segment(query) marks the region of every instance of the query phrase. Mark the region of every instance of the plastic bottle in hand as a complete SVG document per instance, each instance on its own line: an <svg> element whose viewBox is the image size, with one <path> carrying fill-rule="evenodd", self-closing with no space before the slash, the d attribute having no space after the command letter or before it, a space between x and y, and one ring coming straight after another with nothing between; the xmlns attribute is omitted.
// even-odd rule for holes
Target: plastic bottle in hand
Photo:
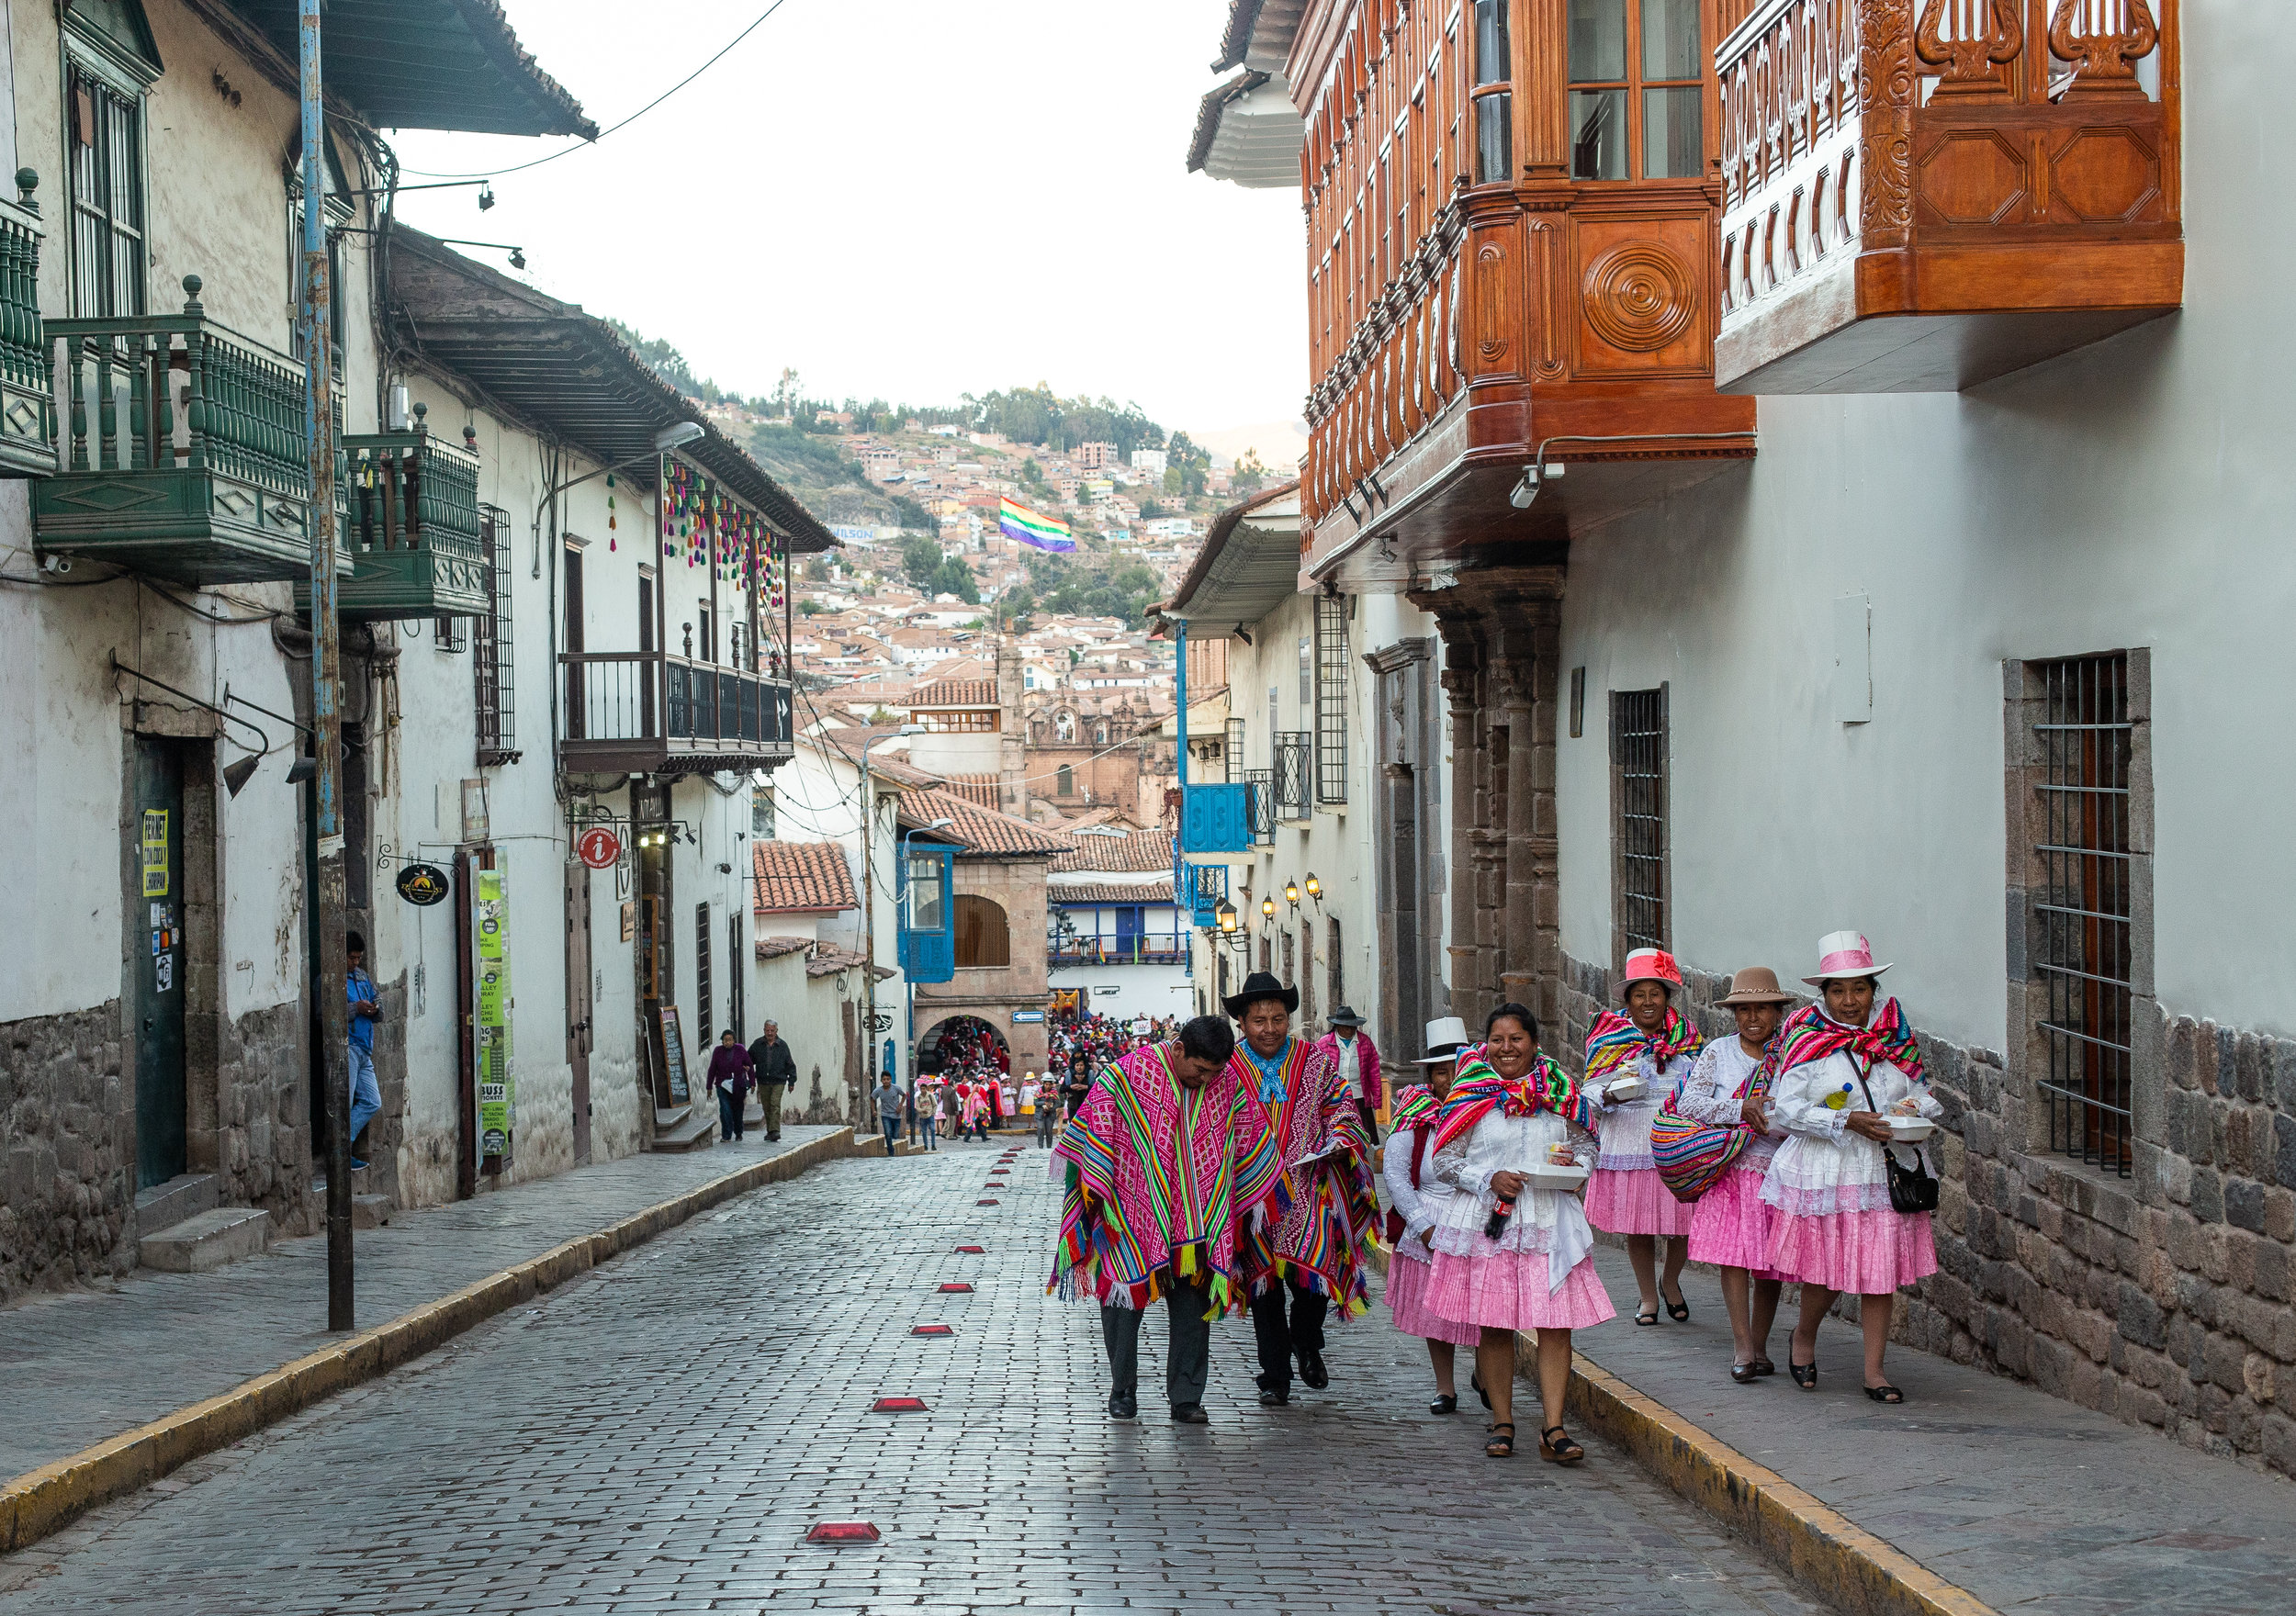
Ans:
<svg viewBox="0 0 2296 1616"><path fill-rule="evenodd" d="M1514 1208L1514 1201L1501 1198L1495 1202L1493 1208L1487 1220L1483 1232L1486 1239L1496 1240L1503 1235Z"/></svg>

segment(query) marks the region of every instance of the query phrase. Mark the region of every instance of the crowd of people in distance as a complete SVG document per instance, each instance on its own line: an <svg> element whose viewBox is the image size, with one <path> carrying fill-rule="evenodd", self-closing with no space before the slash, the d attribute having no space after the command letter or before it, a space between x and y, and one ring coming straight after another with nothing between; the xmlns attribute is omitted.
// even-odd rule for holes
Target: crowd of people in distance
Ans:
<svg viewBox="0 0 2296 1616"><path fill-rule="evenodd" d="M1258 972L1223 1007L1094 1067L1055 1149L1067 1178L1051 1290L1099 1304L1111 1373L1110 1416L1135 1418L1140 1314L1160 1296L1168 1309L1167 1392L1175 1422L1203 1423L1210 1321L1248 1308L1258 1346L1260 1402L1282 1407L1294 1378L1325 1386L1324 1325L1367 1310L1368 1254L1385 1234L1388 1307L1398 1329L1427 1341L1438 1415L1457 1412L1456 1350L1473 1349L1471 1387L1491 1413L1484 1453L1512 1457L1517 1336L1534 1340L1541 1457L1568 1465L1586 1456L1563 1424L1574 1332L1616 1317L1593 1256L1597 1230L1622 1238L1638 1291L1635 1327L1690 1319L1679 1275L1692 1259L1718 1268L1733 1340L1730 1379L1744 1386L1776 1374L1768 1345L1784 1284L1802 1291L1785 1367L1797 1387L1817 1388L1817 1329L1839 1295L1861 1296L1864 1391L1878 1403L1903 1402L1884 1364L1895 1292L1938 1269L1930 1227L1938 1184L1929 1139L1939 1114L1915 1038L1863 936L1840 931L1820 940L1812 1003L1798 1011L1769 969L1741 970L1723 999L1737 1033L1707 1042L1678 1002L1683 977L1662 949L1628 955L1616 1004L1596 1017L1575 1075L1540 1049L1537 1017L1520 1003L1498 1005L1475 1038L1457 1016L1430 1023L1413 1081L1389 1087L1361 1019L1342 1006L1319 1042L1292 1032L1298 993Z"/></svg>

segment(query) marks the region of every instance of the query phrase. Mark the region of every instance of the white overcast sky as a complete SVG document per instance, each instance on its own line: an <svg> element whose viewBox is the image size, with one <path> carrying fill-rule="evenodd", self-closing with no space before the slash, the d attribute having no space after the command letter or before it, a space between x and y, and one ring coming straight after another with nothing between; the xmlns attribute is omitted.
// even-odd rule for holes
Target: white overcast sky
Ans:
<svg viewBox="0 0 2296 1616"><path fill-rule="evenodd" d="M1228 6L1224 0L785 0L779 10L709 73L626 129L546 166L496 181L497 207L481 215L471 189L403 195L402 218L437 234L523 244L535 285L678 344L699 373L744 394L769 392L783 365L797 367L810 394L922 403L1043 380L1059 392L1135 399L1166 427L1200 432L1297 419L1306 385L1302 227L1295 190L1244 190L1184 171L1189 136ZM605 129L699 65L758 17L770 0L505 0L519 38ZM405 168L465 173L524 162L574 142L402 131L392 138Z"/></svg>

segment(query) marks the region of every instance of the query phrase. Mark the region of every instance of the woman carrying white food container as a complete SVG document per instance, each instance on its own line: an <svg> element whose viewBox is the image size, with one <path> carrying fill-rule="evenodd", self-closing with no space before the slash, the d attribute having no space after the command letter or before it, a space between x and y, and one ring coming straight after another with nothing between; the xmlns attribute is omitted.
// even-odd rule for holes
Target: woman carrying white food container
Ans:
<svg viewBox="0 0 2296 1616"><path fill-rule="evenodd" d="M1923 1143L1942 1108L1930 1093L1916 1039L1895 997L1876 1007L1878 976L1892 967L1874 964L1867 939L1852 931L1823 937L1818 974L1805 978L1824 998L1786 1021L1773 1056L1772 1117L1791 1135L1773 1158L1761 1193L1778 1214L1770 1248L1771 1268L1803 1283L1800 1319L1792 1338L1789 1370L1802 1390L1817 1387L1816 1330L1838 1293L1860 1296L1866 1396L1880 1403L1902 1404L1905 1395L1886 1380L1884 1363L1895 1292L1938 1270L1929 1212L1938 1198L1934 1163Z"/></svg>
<svg viewBox="0 0 2296 1616"><path fill-rule="evenodd" d="M1479 1329L1440 1318L1425 1306L1433 1257L1425 1240L1455 1191L1435 1173L1434 1139L1442 1103L1452 1084L1458 1055L1469 1041L1463 1021L1453 1016L1426 1024L1428 1053L1418 1060L1423 1082L1401 1088L1394 1094L1391 1130L1382 1150L1382 1173L1390 1206L1388 1232L1392 1253L1384 1290L1397 1330L1425 1340L1438 1392L1429 1407L1432 1413L1448 1415L1458 1410L1455 1371L1456 1346L1477 1347L1481 1337Z"/></svg>
<svg viewBox="0 0 2296 1616"><path fill-rule="evenodd" d="M1537 1019L1525 1006L1509 1002L1490 1013L1482 1048L1464 1051L1436 1128L1436 1175L1456 1188L1427 1240L1434 1254L1427 1306L1439 1317L1479 1328L1478 1380L1495 1415L1485 1453L1497 1459L1514 1455L1515 1428L1511 1421L1516 1331L1536 1330L1537 1377L1545 1420L1538 1451L1549 1462L1577 1464L1585 1454L1561 1424L1570 1370L1572 1331L1615 1316L1592 1259L1593 1232L1576 1192L1593 1152L1580 1140L1597 1120L1574 1079L1536 1049Z"/></svg>
<svg viewBox="0 0 2296 1616"><path fill-rule="evenodd" d="M1691 1312L1680 1286L1694 1209L1674 1197L1660 1176L1649 1139L1653 1119L1688 1077L1704 1043L1698 1030L1671 1002L1683 981L1672 956L1654 948L1628 953L1621 985L1624 1011L1606 1011L1594 1021L1586 1043L1582 1088L1600 1113L1600 1151L1586 1195L1586 1215L1596 1229L1624 1236L1640 1296L1635 1323L1646 1327L1657 1324L1660 1305L1675 1321L1687 1321ZM1662 1277L1656 1248L1662 1240L1666 1246Z"/></svg>

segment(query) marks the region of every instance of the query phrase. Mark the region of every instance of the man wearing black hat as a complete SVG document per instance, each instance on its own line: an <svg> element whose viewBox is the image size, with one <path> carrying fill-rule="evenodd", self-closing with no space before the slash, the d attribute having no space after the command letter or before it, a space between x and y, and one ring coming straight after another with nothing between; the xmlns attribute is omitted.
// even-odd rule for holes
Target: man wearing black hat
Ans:
<svg viewBox="0 0 2296 1616"><path fill-rule="evenodd" d="M1323 1356L1325 1314L1336 1300L1343 1320L1367 1309L1368 1290L1360 1251L1379 1215L1369 1166L1372 1146L1367 1128L1330 1057L1290 1030L1300 994L1266 972L1255 972L1223 1005L1242 1029L1230 1066L1266 1115L1284 1162L1283 1187L1276 1201L1253 1212L1243 1257L1260 1364L1261 1403L1272 1407L1288 1404L1295 1358L1300 1378L1315 1389L1330 1382Z"/></svg>

